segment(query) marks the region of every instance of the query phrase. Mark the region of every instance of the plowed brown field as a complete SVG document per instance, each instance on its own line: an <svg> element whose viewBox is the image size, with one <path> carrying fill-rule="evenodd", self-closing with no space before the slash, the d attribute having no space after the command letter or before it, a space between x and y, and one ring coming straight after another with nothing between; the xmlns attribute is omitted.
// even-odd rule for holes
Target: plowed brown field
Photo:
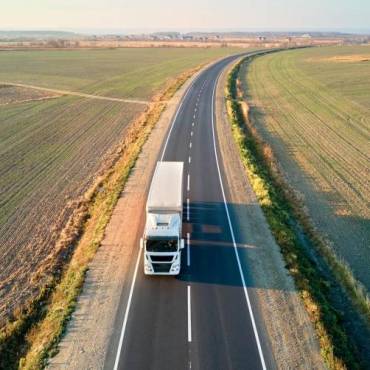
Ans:
<svg viewBox="0 0 370 370"><path fill-rule="evenodd" d="M1 263L0 276L0 308L1 318L5 317L7 311L14 308L32 292L32 287L36 288L43 282L38 279L46 269L51 269L55 258L54 245L60 234L61 227L66 223L76 205L77 200L87 189L92 182L93 176L109 157L109 150L114 147L123 136L128 123L144 108L140 105L97 101L75 98L60 98L55 100L39 103L29 103L14 107L7 106L1 110L2 120L0 126L0 155L1 159L0 172L0 259Z"/></svg>

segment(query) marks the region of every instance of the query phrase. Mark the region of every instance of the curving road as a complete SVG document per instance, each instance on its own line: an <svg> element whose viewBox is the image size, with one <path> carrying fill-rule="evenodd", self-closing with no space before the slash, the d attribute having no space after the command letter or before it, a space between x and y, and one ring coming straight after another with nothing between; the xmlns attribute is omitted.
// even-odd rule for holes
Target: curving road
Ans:
<svg viewBox="0 0 370 370"><path fill-rule="evenodd" d="M177 277L148 277L143 274L142 251L138 251L131 273L131 282L122 293L120 307L116 320L117 333L113 333L105 363L106 369L245 369L265 369L268 355L253 314L251 303L246 286L246 273L248 266L241 266L235 241L239 230L230 221L227 205L227 191L221 159L218 154L214 120L215 91L219 75L227 65L237 57L233 56L216 63L200 74L190 86L180 104L163 147L161 159L168 161L184 161L184 237L187 242L182 254L182 274Z"/></svg>

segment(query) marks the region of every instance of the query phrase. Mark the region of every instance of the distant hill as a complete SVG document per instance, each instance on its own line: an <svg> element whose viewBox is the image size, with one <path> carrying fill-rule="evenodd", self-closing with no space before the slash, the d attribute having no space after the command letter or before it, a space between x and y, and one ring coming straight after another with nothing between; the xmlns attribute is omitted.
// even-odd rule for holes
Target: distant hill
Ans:
<svg viewBox="0 0 370 370"><path fill-rule="evenodd" d="M299 37L305 35L309 35L314 38L337 37L348 37L353 35L348 33L334 32L322 32L314 31L310 32L306 31L269 31L236 31L234 32L189 32L188 35L195 37L213 37L218 36L224 38L244 38L260 36L269 38L290 37Z"/></svg>
<svg viewBox="0 0 370 370"><path fill-rule="evenodd" d="M0 30L0 39L10 41L14 40L18 41L33 40L38 39L36 40L59 39L71 39L80 37L82 36L74 32L60 31L47 31L49 30L41 31L20 31L14 30L10 31L4 30Z"/></svg>

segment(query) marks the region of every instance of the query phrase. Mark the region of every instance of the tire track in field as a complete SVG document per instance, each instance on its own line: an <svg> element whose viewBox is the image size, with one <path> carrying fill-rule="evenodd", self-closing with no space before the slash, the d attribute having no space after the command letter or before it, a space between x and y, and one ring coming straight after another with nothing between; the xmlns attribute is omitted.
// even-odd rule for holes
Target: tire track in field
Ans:
<svg viewBox="0 0 370 370"><path fill-rule="evenodd" d="M119 98L89 94L86 93L67 90L63 90L50 88L39 86L12 82L0 81L0 84L6 85L26 88L44 91L50 92L62 95L68 95L75 96L92 99L102 100L116 102L131 103L147 105L151 103L148 101L137 99L129 99Z"/></svg>

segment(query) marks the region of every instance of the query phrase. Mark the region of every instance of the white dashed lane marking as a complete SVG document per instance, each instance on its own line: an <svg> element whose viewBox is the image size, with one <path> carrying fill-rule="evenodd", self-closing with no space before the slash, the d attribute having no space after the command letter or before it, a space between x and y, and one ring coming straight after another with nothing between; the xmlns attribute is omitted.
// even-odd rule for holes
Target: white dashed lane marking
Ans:
<svg viewBox="0 0 370 370"><path fill-rule="evenodd" d="M188 313L188 342L190 342L192 341L191 324L191 288L189 284L187 287L188 305L187 303Z"/></svg>
<svg viewBox="0 0 370 370"><path fill-rule="evenodd" d="M187 266L190 266L190 235L191 234L187 233Z"/></svg>
<svg viewBox="0 0 370 370"><path fill-rule="evenodd" d="M190 201L188 197L187 199L187 221L191 220L190 219Z"/></svg>

